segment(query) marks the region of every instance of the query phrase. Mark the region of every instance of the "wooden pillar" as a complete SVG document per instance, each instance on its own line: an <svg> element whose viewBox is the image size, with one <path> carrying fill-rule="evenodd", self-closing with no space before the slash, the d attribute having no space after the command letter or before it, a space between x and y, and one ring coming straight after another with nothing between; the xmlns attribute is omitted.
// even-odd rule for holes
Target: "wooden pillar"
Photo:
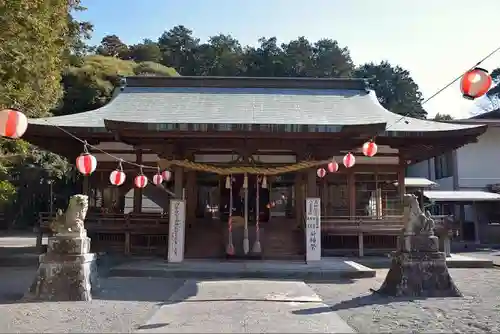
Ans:
<svg viewBox="0 0 500 334"><path fill-rule="evenodd" d="M184 171L182 167L176 167L178 166L174 167L174 192L176 196L178 199L182 199L183 193L183 177Z"/></svg>
<svg viewBox="0 0 500 334"><path fill-rule="evenodd" d="M480 218L478 204L475 202L473 202L473 206L472 204L474 215L474 234L475 244L480 244Z"/></svg>
<svg viewBox="0 0 500 334"><path fill-rule="evenodd" d="M400 156L400 167L398 170L398 175L397 173L398 181L398 191L400 196L401 206L403 203L403 199L406 192L405 184L405 180L406 166L405 162Z"/></svg>
<svg viewBox="0 0 500 334"><path fill-rule="evenodd" d="M460 239L463 240L464 240L464 231L465 213L465 208L463 203L460 203L459 206L459 215L460 233Z"/></svg>
<svg viewBox="0 0 500 334"><path fill-rule="evenodd" d="M300 171L295 174L295 214L298 228L302 228L304 226L305 204L305 200L303 182L303 175Z"/></svg>
<svg viewBox="0 0 500 334"><path fill-rule="evenodd" d="M89 180L89 176L84 176L83 181L82 190L82 194L87 195L89 195L90 191L89 193L90 184Z"/></svg>
<svg viewBox="0 0 500 334"><path fill-rule="evenodd" d="M140 189L136 187L134 187L133 200L133 212L136 213L140 213L142 210L142 189ZM136 163L138 164L142 164L142 150L137 150L136 153Z"/></svg>
<svg viewBox="0 0 500 334"><path fill-rule="evenodd" d="M356 196L355 177L355 173L351 170L349 170L347 176L348 189L349 203L349 218L353 224L356 224ZM364 256L364 235L362 231L361 226L362 222L359 222L358 237L358 256L360 257Z"/></svg>
<svg viewBox="0 0 500 334"><path fill-rule="evenodd" d="M326 217L331 215L328 211L329 202L328 181L328 175L329 177L328 173L321 181L321 190L320 194L322 207L322 215Z"/></svg>
<svg viewBox="0 0 500 334"><path fill-rule="evenodd" d="M196 179L196 171L188 171L186 174L186 212L188 225L193 224L196 217L197 198Z"/></svg>
<svg viewBox="0 0 500 334"><path fill-rule="evenodd" d="M307 197L317 197L318 195L317 182L316 184L317 178L316 172L314 169L311 169L307 170Z"/></svg>
<svg viewBox="0 0 500 334"><path fill-rule="evenodd" d="M350 220L355 220L356 212L356 199L355 178L355 174L350 170L349 169L347 176L347 184L349 201L348 206Z"/></svg>

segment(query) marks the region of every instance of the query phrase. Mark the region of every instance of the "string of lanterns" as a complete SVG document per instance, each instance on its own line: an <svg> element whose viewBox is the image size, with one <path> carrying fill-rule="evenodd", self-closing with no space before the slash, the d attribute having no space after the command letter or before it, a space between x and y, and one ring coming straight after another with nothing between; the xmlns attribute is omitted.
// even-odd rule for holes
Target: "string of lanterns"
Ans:
<svg viewBox="0 0 500 334"><path fill-rule="evenodd" d="M318 168L316 173L319 178L324 178L327 174L327 172L332 173L336 173L339 169L339 165L334 159L328 163L326 169L322 167ZM368 157L372 157L376 155L378 148L376 144L373 140L371 140L363 144L362 150L363 154ZM349 152L343 157L342 164L347 168L351 168L355 165L356 159L353 153Z"/></svg>
<svg viewBox="0 0 500 334"><path fill-rule="evenodd" d="M493 82L491 77L485 69L479 67L475 67L462 75L460 86L463 98L473 100L485 95L489 90ZM87 147L89 145L84 142L84 152L76 159L76 165L79 171L84 175L90 175L95 171L97 164L96 158L89 153ZM119 159L119 165L117 169L110 174L110 181L112 185L120 186L125 182L126 176L122 168L122 159ZM339 169L339 165L334 159L326 165L326 169L322 167L318 168L316 173L319 178L324 178L329 173L336 173ZM373 138L362 145L362 154L367 157L373 157L377 154L378 148L374 140ZM167 170L160 172L159 166L157 172L153 177L152 181L154 185L159 185L164 181L169 181L171 177L171 172ZM134 185L138 188L145 188L148 183L147 177L143 174L142 169L146 166L139 165L140 173L134 178ZM350 168L354 167L356 160L355 155L351 152L349 152L343 157L342 162L345 168ZM10 115L11 119L20 119L20 128L23 129L23 115L19 117L16 113L15 116ZM0 114L0 122L4 119L9 119L9 115ZM444 89L442 89L421 104L424 104L434 97ZM404 119L408 115L404 115L392 125L393 125ZM229 177L227 177L226 183L231 182ZM19 133L12 130L8 133ZM11 129L12 125L5 127ZM11 110L11 114L17 111ZM111 156L108 152L103 152ZM265 175L263 182L265 184ZM454 80L452 83L459 79ZM126 162L130 164L134 163Z"/></svg>
<svg viewBox="0 0 500 334"><path fill-rule="evenodd" d="M476 66L464 73L461 77L460 87L462 95L465 99L474 100L485 95L490 89L493 82L491 75L484 69ZM335 160L327 164L327 169L321 167L317 169L317 175L320 179L326 176L327 172L334 173L338 171L339 167ZM365 142L362 148L363 154L368 157L374 157L377 153L377 146L373 139L372 140ZM350 152L343 157L343 165L347 168L352 168L355 164L355 156ZM425 101L422 104L427 102L441 92L450 85L459 79L459 77ZM500 50L500 47L487 57L478 63L478 65L494 53ZM394 125L406 117L406 115L393 124Z"/></svg>
<svg viewBox="0 0 500 334"><path fill-rule="evenodd" d="M85 142L84 147L84 152L76 158L76 166L78 170L82 175L87 176L91 175L97 169L97 160L93 155L89 153L88 146ZM126 180L126 175L123 169L122 162L131 163L119 158L118 167L110 173L109 178L110 183L115 186L120 186L124 184ZM157 171L152 178L152 183L157 186L161 184L165 181L167 182L171 180L172 174L169 170L160 171L160 167L156 167ZM140 170L139 174L134 177L134 186L141 189L146 187L148 184L148 179L143 172L143 168L149 167L152 168L154 167L139 165Z"/></svg>
<svg viewBox="0 0 500 334"><path fill-rule="evenodd" d="M148 183L148 179L143 173L143 168L156 168L149 166L145 166L132 162L126 161L111 154L101 149L91 145L63 128L51 123L46 119L43 120L84 144L84 151L76 160L76 166L79 172L86 176L91 175L97 169L97 160L88 150L88 146L105 154L118 161L118 167L110 173L109 179L111 184L117 186L123 185L126 179L126 175L123 170L122 163L126 163L140 168L140 172L134 179L134 185L138 188L142 188L146 187ZM460 79L460 88L463 98L473 100L483 96L488 92L493 82L491 75L483 68L479 67L480 64L500 50L500 46L476 64L476 66L467 71L431 96L421 104L423 105ZM14 108L0 110L0 136L15 139L20 138L26 132L28 125L28 120L24 113ZM172 174L169 170L160 171L159 167L156 167L157 171L152 180L152 184L159 185L165 181L170 181ZM325 177L329 173L336 173L339 169L339 164L334 160L327 164L326 169L322 167L317 169L317 176L321 178ZM363 154L368 157L374 157L377 153L377 146L373 138L363 144L362 150ZM352 168L356 162L354 154L350 152L343 157L342 163L346 168ZM404 115L390 126L399 122L409 115ZM263 187L266 181L264 176L263 183Z"/></svg>

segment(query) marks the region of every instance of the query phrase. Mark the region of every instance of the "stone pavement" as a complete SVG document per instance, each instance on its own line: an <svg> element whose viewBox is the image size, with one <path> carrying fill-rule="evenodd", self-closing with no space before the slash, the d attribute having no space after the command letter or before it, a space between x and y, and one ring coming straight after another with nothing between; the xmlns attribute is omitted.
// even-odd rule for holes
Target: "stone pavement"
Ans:
<svg viewBox="0 0 500 334"><path fill-rule="evenodd" d="M162 259L132 260L122 264L112 267L109 272L109 276L138 277L192 278L205 279L212 279L216 278L223 279L237 278L260 279L293 279L297 280L310 279L367 278L366 277L375 277L376 271L353 261L340 258L324 258L320 261L307 264L302 261L275 261L271 260L255 261L240 261L186 260L182 263L169 263Z"/></svg>
<svg viewBox="0 0 500 334"><path fill-rule="evenodd" d="M187 280L183 286L175 292L147 323L139 327L138 333L271 333L355 333L353 329L334 312L309 314L303 310L309 309L328 308L310 287L303 282L295 281L246 280L228 281L203 281Z"/></svg>

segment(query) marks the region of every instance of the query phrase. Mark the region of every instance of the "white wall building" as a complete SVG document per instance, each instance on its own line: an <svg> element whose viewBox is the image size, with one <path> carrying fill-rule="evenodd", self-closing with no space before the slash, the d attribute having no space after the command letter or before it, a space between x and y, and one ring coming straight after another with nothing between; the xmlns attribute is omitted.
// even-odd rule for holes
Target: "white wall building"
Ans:
<svg viewBox="0 0 500 334"><path fill-rule="evenodd" d="M496 194L500 189L500 109L467 119L461 120L456 120L452 122L467 124L488 124L488 128L484 134L479 137L477 142L462 147L454 151L447 152L440 156L410 166L407 171L407 177L424 177L437 183L439 187L431 191L424 191L425 197L436 202L436 214L453 214L457 220L462 221L462 229L465 239L473 239L477 242L491 242L500 243L500 195Z"/></svg>

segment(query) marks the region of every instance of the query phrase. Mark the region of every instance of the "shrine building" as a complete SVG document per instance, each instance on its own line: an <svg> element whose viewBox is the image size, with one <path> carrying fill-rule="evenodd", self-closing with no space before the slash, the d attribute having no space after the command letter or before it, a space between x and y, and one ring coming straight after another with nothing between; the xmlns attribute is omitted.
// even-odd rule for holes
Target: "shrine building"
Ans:
<svg viewBox="0 0 500 334"><path fill-rule="evenodd" d="M81 192L89 195L90 206L86 226L95 250L136 255L166 255L169 241L169 203L172 198L185 200L185 221L181 223L184 237L174 242L182 243L184 258L226 258L229 244L235 246L229 255L241 258L274 259L303 259L309 239L305 234L306 198L320 198L321 232L318 243L324 252L355 252L360 254L394 249L396 235L402 228L402 196L405 190L405 171L408 166L475 141L486 130L484 125L446 123L400 116L383 108L375 95L361 79L209 77L142 77L126 77L109 103L96 110L70 115L30 120L24 140L74 161L83 150L83 144L70 136L65 131L114 156L90 149L97 161L97 170L83 180ZM123 170L127 176L124 185L115 186L110 183L110 173L120 165L114 157L146 166L142 171L151 181L158 168L171 171L172 178L158 187L151 182L143 189L134 186L134 177L141 172L140 168L124 163ZM372 138L378 147L377 154L371 158L362 154L362 145ZM344 167L343 157L350 152L355 156L355 164L349 168ZM54 213L40 213L41 227L47 226ZM334 161L339 165L338 171L328 172L327 164ZM261 247L254 248L257 240Z"/></svg>

